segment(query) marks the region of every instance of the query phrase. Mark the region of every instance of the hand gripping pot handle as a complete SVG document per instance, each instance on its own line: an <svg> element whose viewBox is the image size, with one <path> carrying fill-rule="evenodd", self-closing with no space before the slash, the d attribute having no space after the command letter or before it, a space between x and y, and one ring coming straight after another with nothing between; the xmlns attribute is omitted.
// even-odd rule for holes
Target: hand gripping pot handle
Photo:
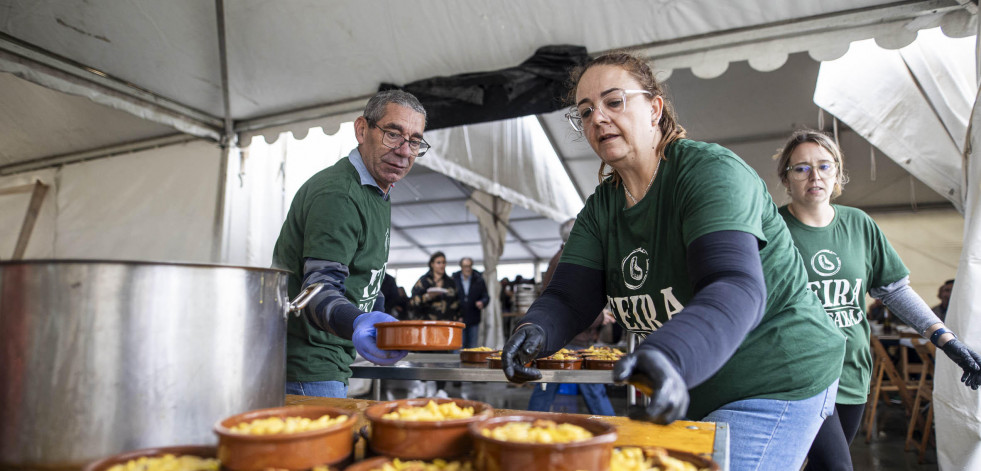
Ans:
<svg viewBox="0 0 981 471"><path fill-rule="evenodd" d="M291 301L287 304L287 308L284 317L288 318L288 314L291 312L298 316L300 315L299 311L306 307L307 304L311 301L313 297L321 291L324 286L324 283L313 283L309 285L302 291Z"/></svg>

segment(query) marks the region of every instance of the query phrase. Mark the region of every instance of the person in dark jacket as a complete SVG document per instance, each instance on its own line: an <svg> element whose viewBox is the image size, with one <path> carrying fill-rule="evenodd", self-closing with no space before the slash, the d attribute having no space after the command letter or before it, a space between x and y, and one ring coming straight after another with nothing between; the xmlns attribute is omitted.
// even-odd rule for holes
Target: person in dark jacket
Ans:
<svg viewBox="0 0 981 471"><path fill-rule="evenodd" d="M460 308L463 320L466 326L463 332L463 348L472 348L477 347L482 311L489 302L489 298L486 284L480 272L473 269L473 259L465 256L460 262L461 270L451 275L458 289L457 293L460 301Z"/></svg>

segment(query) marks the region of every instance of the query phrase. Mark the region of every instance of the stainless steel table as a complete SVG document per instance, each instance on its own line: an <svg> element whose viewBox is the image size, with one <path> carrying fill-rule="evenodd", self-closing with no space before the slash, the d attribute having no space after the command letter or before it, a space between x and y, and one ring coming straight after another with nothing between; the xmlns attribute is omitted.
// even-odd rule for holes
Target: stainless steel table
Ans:
<svg viewBox="0 0 981 471"><path fill-rule="evenodd" d="M366 360L355 361L351 366L353 377L373 379L373 398L380 401L380 379L485 382L508 382L502 370L488 368L486 363L470 364L460 362L459 354L449 353L409 353L404 359L393 365L385 366L376 365ZM606 384L613 383L611 370L543 370L541 379L533 382L550 383L591 383Z"/></svg>

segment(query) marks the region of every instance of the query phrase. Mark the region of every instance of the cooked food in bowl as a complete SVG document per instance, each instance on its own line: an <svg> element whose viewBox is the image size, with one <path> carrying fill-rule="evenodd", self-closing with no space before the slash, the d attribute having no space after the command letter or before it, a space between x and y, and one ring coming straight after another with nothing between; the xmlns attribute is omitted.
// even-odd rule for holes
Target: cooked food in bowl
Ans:
<svg viewBox="0 0 981 471"><path fill-rule="evenodd" d="M455 402L446 402L438 404L431 399L425 406L419 407L402 407L381 416L385 419L412 421L438 421L442 420L468 418L473 417L475 409L471 406L461 407Z"/></svg>
<svg viewBox="0 0 981 471"><path fill-rule="evenodd" d="M547 360L577 360L581 358L580 356L574 353L570 353L564 352L560 350L560 351L550 356L541 358Z"/></svg>
<svg viewBox="0 0 981 471"><path fill-rule="evenodd" d="M622 355L610 352L605 353L598 353L586 356L588 360L596 360L615 361L621 359Z"/></svg>
<svg viewBox="0 0 981 471"><path fill-rule="evenodd" d="M416 398L376 403L365 408L364 414L370 424L370 437L368 443L375 454L410 460L454 459L470 452L472 441L468 431L468 425L490 418L494 410L489 404L464 399L448 398ZM432 420L441 413L445 418ZM432 415L428 420L419 418Z"/></svg>
<svg viewBox="0 0 981 471"><path fill-rule="evenodd" d="M610 347L603 347L589 346L591 347L578 351L584 355L609 354L624 355L623 351L619 349Z"/></svg>
<svg viewBox="0 0 981 471"><path fill-rule="evenodd" d="M669 455L668 451L662 448L652 447L644 449L637 447L625 447L623 448L615 449L611 458L610 471L706 471L710 468L702 468L691 462L682 460Z"/></svg>
<svg viewBox="0 0 981 471"><path fill-rule="evenodd" d="M483 436L511 442L532 443L567 443L591 439L594 435L583 427L569 423L557 423L551 420L539 419L532 422L510 422L504 425L491 429L485 429L481 431Z"/></svg>
<svg viewBox="0 0 981 471"><path fill-rule="evenodd" d="M482 347L478 347L468 348L462 349L462 351L467 352L492 352L496 350L489 348L491 347L480 346Z"/></svg>
<svg viewBox="0 0 981 471"><path fill-rule="evenodd" d="M261 419L256 419L249 422L242 422L230 428L232 432L245 434L258 435L267 435L296 433L327 428L333 425L345 422L349 417L345 415L341 415L334 417L328 415L324 415L316 419L312 419L304 417L272 417Z"/></svg>
<svg viewBox="0 0 981 471"><path fill-rule="evenodd" d="M430 461L392 459L385 457L381 457L358 463L347 468L347 471L472 471L474 468L470 461L458 461L438 459Z"/></svg>
<svg viewBox="0 0 981 471"><path fill-rule="evenodd" d="M213 458L203 458L189 455L177 456L170 454L157 457L148 457L144 456L111 466L106 471L217 471L221 468L218 460Z"/></svg>
<svg viewBox="0 0 981 471"><path fill-rule="evenodd" d="M474 444L473 464L477 469L501 471L505 470L594 471L608 471L614 442L617 438L616 427L602 421L572 414L528 413L499 416L469 425ZM506 427L511 423L526 423L528 428L549 424L542 428L553 431L541 434L549 438L528 439L521 441L520 435L514 436L506 430L515 430L513 426L500 433L504 438L495 437L495 429Z"/></svg>

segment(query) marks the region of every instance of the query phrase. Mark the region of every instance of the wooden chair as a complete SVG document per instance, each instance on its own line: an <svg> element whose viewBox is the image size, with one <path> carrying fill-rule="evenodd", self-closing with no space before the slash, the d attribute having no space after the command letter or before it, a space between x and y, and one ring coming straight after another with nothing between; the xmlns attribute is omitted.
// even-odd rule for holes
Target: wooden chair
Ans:
<svg viewBox="0 0 981 471"><path fill-rule="evenodd" d="M888 400L888 393L893 392L897 393L905 409L908 417L913 409L914 393L918 387L918 383L909 383L905 381L883 345L877 336L872 335L870 339L874 361L872 382L870 395L867 403L864 424L866 428L866 443L870 443L873 432L876 428L876 415L877 407L880 397L884 397Z"/></svg>
<svg viewBox="0 0 981 471"><path fill-rule="evenodd" d="M909 451L913 440L913 435L918 425L921 433L920 443L917 445L918 461L921 465L925 458L925 452L932 435L933 416L932 401L934 361L936 348L933 344L928 342L923 344L913 341L915 351L922 361L923 369L918 385L906 437L904 450ZM925 418L920 411L921 406L927 403Z"/></svg>

